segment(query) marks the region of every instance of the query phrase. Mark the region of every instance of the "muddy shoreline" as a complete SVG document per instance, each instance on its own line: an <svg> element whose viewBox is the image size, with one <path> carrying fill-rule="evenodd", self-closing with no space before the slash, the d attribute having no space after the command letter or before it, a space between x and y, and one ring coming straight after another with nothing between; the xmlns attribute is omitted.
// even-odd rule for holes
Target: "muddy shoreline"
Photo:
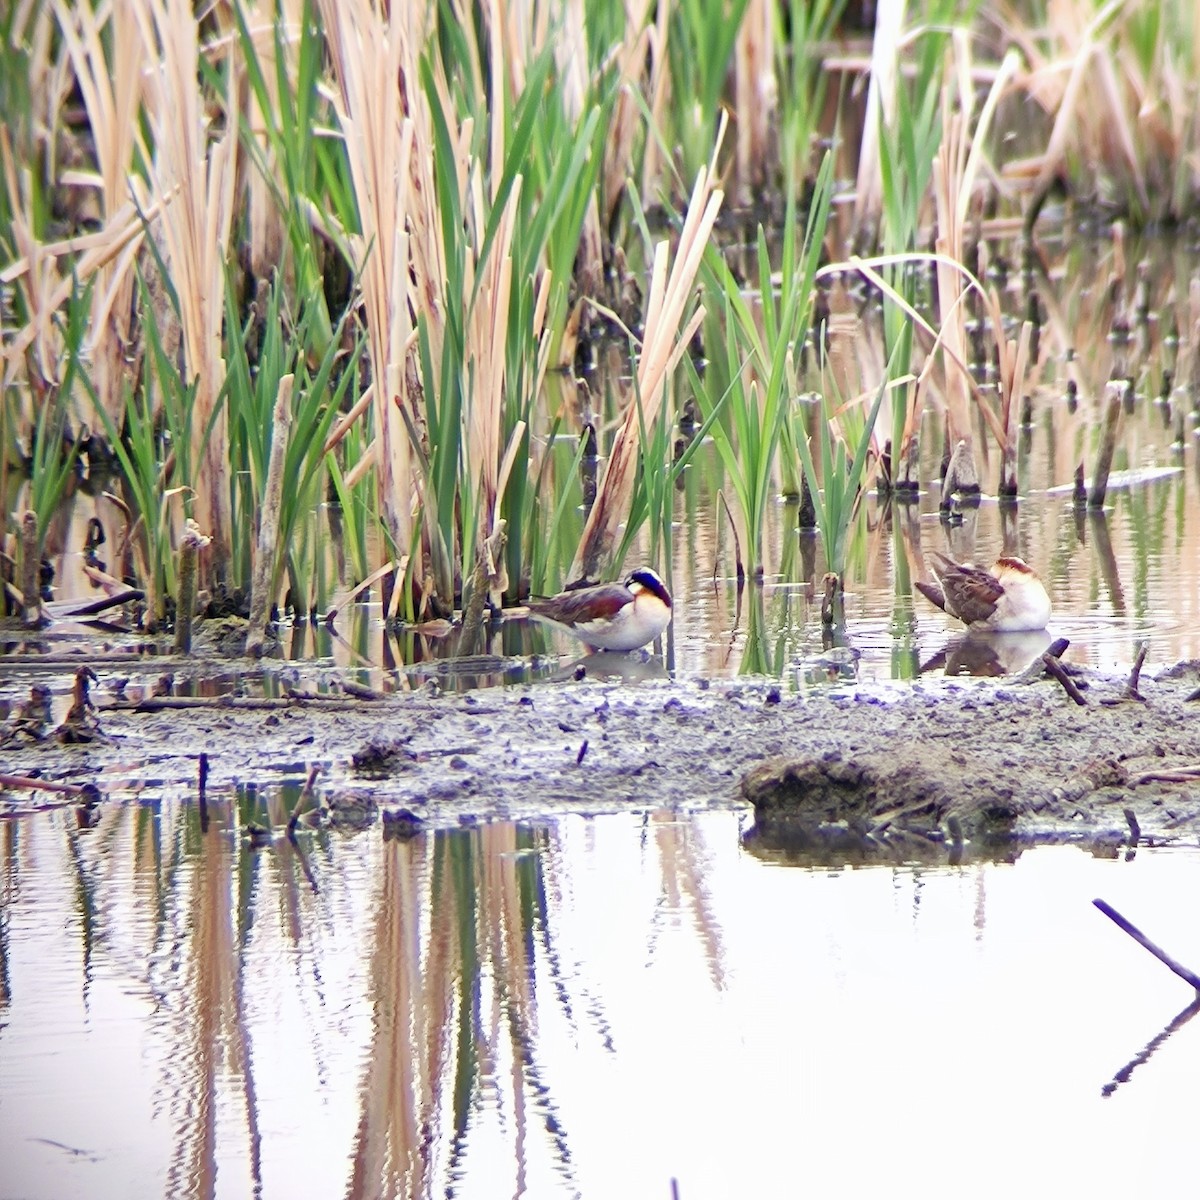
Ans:
<svg viewBox="0 0 1200 1200"><path fill-rule="evenodd" d="M454 693L430 683L410 692L367 699L317 692L310 678L301 697L251 695L190 708L188 699L138 697L128 682L120 693L103 665L91 690L97 738L76 745L62 745L48 725L41 740L14 727L33 678L61 696L71 690L71 675L17 670L11 659L0 679L0 700L8 703L0 772L69 785L96 784L107 804L195 796L199 756L208 755L208 796L221 798L250 783L262 791L303 780L312 765L319 767L317 795L329 820L362 828L401 808L415 815L404 831L496 819L533 820L568 813L755 807L755 845L761 852L820 859L931 858L1001 852L1004 846L1073 839L1097 848L1159 843L1200 843L1200 701L1188 701L1200 682L1200 663L1141 676L1142 701L1123 698L1124 680L1084 673L1079 679L1088 703L1080 708L1055 682L947 681L865 687L843 684L792 695L768 681L643 680L634 684L583 679ZM10 786L0 792L0 812L9 815L69 799Z"/></svg>

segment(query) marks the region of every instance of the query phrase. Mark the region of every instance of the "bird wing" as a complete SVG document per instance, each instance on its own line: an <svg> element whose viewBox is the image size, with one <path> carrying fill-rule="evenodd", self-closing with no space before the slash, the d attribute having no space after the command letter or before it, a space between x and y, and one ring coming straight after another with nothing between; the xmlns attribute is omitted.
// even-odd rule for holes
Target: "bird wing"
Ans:
<svg viewBox="0 0 1200 1200"><path fill-rule="evenodd" d="M599 586L568 591L540 601L530 601L528 607L532 613L566 625L611 619L634 599L629 589L622 584L606 584Z"/></svg>
<svg viewBox="0 0 1200 1200"><path fill-rule="evenodd" d="M945 610L969 625L977 621L986 621L995 610L999 599L1004 593L1004 588L995 577L987 571L973 566L955 563L944 556L934 554L933 559L935 572L938 576L943 589Z"/></svg>

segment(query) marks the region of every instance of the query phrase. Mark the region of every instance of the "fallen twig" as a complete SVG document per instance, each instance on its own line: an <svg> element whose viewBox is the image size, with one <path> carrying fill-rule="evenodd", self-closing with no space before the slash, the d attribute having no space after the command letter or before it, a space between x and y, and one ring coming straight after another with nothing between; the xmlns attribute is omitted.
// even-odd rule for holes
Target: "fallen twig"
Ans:
<svg viewBox="0 0 1200 1200"><path fill-rule="evenodd" d="M105 704L100 711L105 712L117 711L144 712L189 709L227 709L260 710L283 709L295 706L341 707L362 701L363 697L355 695L311 694L296 693L285 697L256 697L224 696L208 697L152 696L132 701L115 701Z"/></svg>
<svg viewBox="0 0 1200 1200"><path fill-rule="evenodd" d="M144 599L145 594L142 589L128 587L119 592L94 598L57 601L42 606L54 619L63 619L93 616L113 608Z"/></svg>
<svg viewBox="0 0 1200 1200"><path fill-rule="evenodd" d="M1065 670L1059 659L1047 652L1042 655L1042 662L1047 673L1059 683L1070 698L1078 705L1083 706L1088 702Z"/></svg>
<svg viewBox="0 0 1200 1200"><path fill-rule="evenodd" d="M79 796L93 796L96 791L96 786L90 783L80 785L59 783L22 775L0 774L0 788L23 789L53 792L74 797Z"/></svg>
<svg viewBox="0 0 1200 1200"><path fill-rule="evenodd" d="M1134 778L1132 782L1135 786L1151 782L1184 783L1193 783L1200 779L1200 765L1191 765L1168 770L1160 770L1147 772Z"/></svg>
<svg viewBox="0 0 1200 1200"><path fill-rule="evenodd" d="M1124 931L1172 971L1191 985L1200 994L1200 976L1175 961L1116 910L1101 899L1094 899L1093 904Z"/></svg>

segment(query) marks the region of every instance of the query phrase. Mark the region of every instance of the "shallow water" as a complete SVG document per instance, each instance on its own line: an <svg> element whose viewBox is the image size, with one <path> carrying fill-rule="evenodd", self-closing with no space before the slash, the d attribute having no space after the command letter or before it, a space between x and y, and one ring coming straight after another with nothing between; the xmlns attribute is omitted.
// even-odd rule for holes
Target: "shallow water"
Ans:
<svg viewBox="0 0 1200 1200"><path fill-rule="evenodd" d="M359 834L301 833L302 856L285 841L255 851L217 820L202 835L194 808L106 808L97 827L81 831L68 811L46 812L0 823L0 1197L441 1195L634 1196L730 1197L802 1193L939 1195L969 1184L972 1194L1161 1194L1191 1173L1193 1091L1200 1068L1200 1023L1174 1031L1107 1097L1103 1091L1191 1001L1193 993L1090 905L1101 895L1184 963L1199 966L1197 850L1176 848L1101 860L1070 848L1032 850L1011 863L976 863L955 868L800 869L751 853L740 841L750 818L735 812L631 814L520 827L502 824L385 842L377 827Z"/></svg>

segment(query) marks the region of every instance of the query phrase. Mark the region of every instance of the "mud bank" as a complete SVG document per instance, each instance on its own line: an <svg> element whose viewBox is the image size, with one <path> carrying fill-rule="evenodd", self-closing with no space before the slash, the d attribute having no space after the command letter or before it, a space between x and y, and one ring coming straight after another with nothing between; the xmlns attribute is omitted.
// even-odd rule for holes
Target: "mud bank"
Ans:
<svg viewBox="0 0 1200 1200"><path fill-rule="evenodd" d="M1200 840L1200 701L1188 701L1200 681L1200 664L1185 664L1141 681L1142 701L1121 698L1123 681L1083 676L1086 706L1075 705L1056 683L955 682L907 684L868 689L845 686L790 696L769 682L645 681L630 685L585 679L455 694L430 688L368 700L328 693L334 678L306 680L307 696L271 699L262 694L206 703L178 697L119 699L101 666L92 692L96 738L72 746L16 728L18 705L29 696L30 675L6 669L0 699L8 705L0 772L68 785L95 784L106 804L195 795L200 754L208 756L208 796L219 797L251 783L262 789L302 781L312 766L320 768L316 795L329 819L362 826L386 810L407 809L416 819L404 831L500 818L529 819L573 812L754 806L759 849L818 854L824 852L907 857L995 847L996 843L1075 840L1106 844ZM70 798L9 785L0 794L0 812L17 812ZM62 698L71 690L71 677L40 675L37 680Z"/></svg>

